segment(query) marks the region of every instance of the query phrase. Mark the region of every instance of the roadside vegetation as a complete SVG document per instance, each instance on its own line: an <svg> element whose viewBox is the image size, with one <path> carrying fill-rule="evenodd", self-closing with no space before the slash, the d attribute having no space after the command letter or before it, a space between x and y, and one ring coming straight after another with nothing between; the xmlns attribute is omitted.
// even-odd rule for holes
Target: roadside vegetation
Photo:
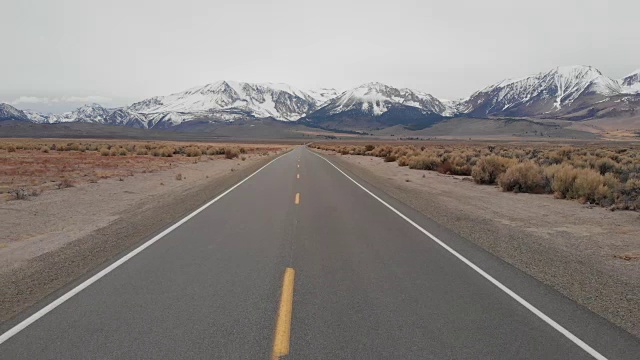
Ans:
<svg viewBox="0 0 640 360"><path fill-rule="evenodd" d="M556 198L577 200L581 202L607 207L611 209L640 210L640 146L608 145L562 146L548 144L503 144L497 145L437 144L385 145L381 144L351 145L332 143L319 143L311 146L319 149L333 151L343 155L357 155L381 157L387 162L395 162L400 166L406 166L412 169L429 170L451 175L469 176L478 184L497 185L504 191L543 194L553 194Z"/></svg>
<svg viewBox="0 0 640 360"><path fill-rule="evenodd" d="M174 167L184 163L192 163L202 161L233 159L239 161L241 156L246 160L246 155L263 156L282 150L284 146L269 144L186 143L180 142L105 140L28 139L0 139L0 199L27 200L38 195L45 190L60 190L84 183L94 183L102 179L117 177L121 180L137 173L155 172Z"/></svg>

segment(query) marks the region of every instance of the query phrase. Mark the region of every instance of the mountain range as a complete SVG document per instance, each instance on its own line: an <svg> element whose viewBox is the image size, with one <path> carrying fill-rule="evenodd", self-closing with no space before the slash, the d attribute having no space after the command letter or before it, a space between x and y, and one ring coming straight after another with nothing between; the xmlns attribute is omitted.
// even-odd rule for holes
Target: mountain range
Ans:
<svg viewBox="0 0 640 360"><path fill-rule="evenodd" d="M337 130L366 130L400 126L410 129L422 129L445 119L456 117L465 118L509 118L577 120L608 118L636 118L640 107L640 69L621 79L610 79L591 66L566 66L522 78L502 81L475 92L467 98L453 101L442 100L422 91L395 87L375 82L364 84L342 92L331 88L308 90L298 89L285 84L220 81L166 96L152 97L122 108L105 108L98 104L88 104L70 112L59 114L47 114L17 109L8 104L0 104L0 120L14 120L38 123L57 123L80 122L143 128L170 129L183 129L191 124L213 123L218 125L242 120L273 119L285 122L294 122L312 127Z"/></svg>

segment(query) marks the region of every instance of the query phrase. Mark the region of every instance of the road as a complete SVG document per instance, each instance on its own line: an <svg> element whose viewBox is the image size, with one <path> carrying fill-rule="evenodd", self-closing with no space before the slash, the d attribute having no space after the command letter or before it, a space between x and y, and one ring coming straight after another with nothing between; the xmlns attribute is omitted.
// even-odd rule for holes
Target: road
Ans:
<svg viewBox="0 0 640 360"><path fill-rule="evenodd" d="M45 301L2 332L0 359L277 359L591 359L595 358L636 359L640 351L638 340L532 278L350 174L339 169L305 147L299 147L277 159L187 219L102 270L89 275L79 288L68 288Z"/></svg>

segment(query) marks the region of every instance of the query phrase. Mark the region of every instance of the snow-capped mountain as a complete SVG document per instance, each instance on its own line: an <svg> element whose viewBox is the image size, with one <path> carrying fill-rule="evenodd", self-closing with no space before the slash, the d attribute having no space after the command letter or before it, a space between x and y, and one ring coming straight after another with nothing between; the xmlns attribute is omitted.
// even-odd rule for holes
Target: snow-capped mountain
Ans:
<svg viewBox="0 0 640 360"><path fill-rule="evenodd" d="M43 114L27 110L21 111L8 104L0 104L0 120L25 120L37 123L54 123L81 122L144 128L185 128L192 125L205 126L209 123L226 123L242 120L257 120L269 118L286 122L299 121L305 125L344 130L375 129L399 125L410 128L421 128L450 117L473 117L478 118L503 117L559 118L571 120L610 117L633 117L640 113L640 69L619 80L612 80L591 66L565 66L522 78L502 81L474 93L468 98L454 101L439 99L425 92L372 82L341 92L331 88L301 90L285 84L220 81L166 96L152 97L122 108L109 109L97 104L89 104L70 112L59 114Z"/></svg>
<svg viewBox="0 0 640 360"><path fill-rule="evenodd" d="M137 128L148 128L148 121L146 117L142 114L137 113L129 110L125 108L118 108L110 111L103 124L127 126Z"/></svg>
<svg viewBox="0 0 640 360"><path fill-rule="evenodd" d="M41 123L50 123L81 122L105 124L108 122L108 118L111 113L111 111L98 104L92 103L94 104L87 104L73 111L60 114L43 114L32 111L26 111L26 114L32 122Z"/></svg>
<svg viewBox="0 0 640 360"><path fill-rule="evenodd" d="M317 88L315 89L307 90L306 93L315 99L316 103L318 107L322 107L325 103L341 94L341 91L334 88Z"/></svg>
<svg viewBox="0 0 640 360"><path fill-rule="evenodd" d="M306 122L335 128L347 124L352 127L369 128L373 126L385 126L398 124L409 125L416 125L431 121L436 118L442 118L443 114L448 113L448 108L436 98L426 93L404 88L396 88L380 83L372 82L348 90L328 101L320 108L305 118Z"/></svg>
<svg viewBox="0 0 640 360"><path fill-rule="evenodd" d="M0 121L6 120L29 121L29 119L25 112L5 103L0 103Z"/></svg>
<svg viewBox="0 0 640 360"><path fill-rule="evenodd" d="M257 118L264 118L271 117L278 120L293 121L309 113L317 107L317 101L314 96L285 84L257 84L229 81L219 81L205 86L197 87L178 93L162 97L155 97L134 104L129 107L130 111L146 114L189 113L199 112L206 113L209 117L224 120L233 120L241 116Z"/></svg>
<svg viewBox="0 0 640 360"><path fill-rule="evenodd" d="M632 73L623 78L618 81L621 87L623 92L629 94L640 94L640 68Z"/></svg>
<svg viewBox="0 0 640 360"><path fill-rule="evenodd" d="M319 111L332 115L344 112L355 110L367 114L375 116L380 116L394 107L399 106L404 106L413 107L427 114L441 114L447 109L439 100L428 94L421 92L404 88L404 89L395 88L381 83L371 82L346 91L326 103Z"/></svg>
<svg viewBox="0 0 640 360"><path fill-rule="evenodd" d="M559 67L552 70L523 78L503 81L485 88L473 94L467 99L461 102L459 109L463 112L476 116L537 116L561 114L567 113L579 107L621 94L622 89L619 83L603 75L595 68L588 66L569 66L565 67Z"/></svg>

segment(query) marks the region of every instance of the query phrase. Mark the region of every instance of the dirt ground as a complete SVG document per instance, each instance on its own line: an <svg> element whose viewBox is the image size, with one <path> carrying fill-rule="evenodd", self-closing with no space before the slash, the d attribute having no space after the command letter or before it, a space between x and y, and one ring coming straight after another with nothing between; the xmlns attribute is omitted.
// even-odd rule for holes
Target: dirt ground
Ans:
<svg viewBox="0 0 640 360"><path fill-rule="evenodd" d="M271 151L267 156L263 152L244 155L245 160L203 156L196 162L194 158L147 158L161 161L161 166L153 171L134 171L130 176L112 177L94 182L80 182L69 188L47 190L26 200L0 200L0 218L2 222L0 229L0 322L7 320L44 297L85 274L116 255L158 232L211 199L218 193L245 177L287 148L282 146L279 151Z"/></svg>
<svg viewBox="0 0 640 360"><path fill-rule="evenodd" d="M399 166L394 162L385 163L382 158L352 155L334 155L330 157L370 183L529 274L550 285L565 295L620 326L636 336L640 336L640 213L629 211L611 211L598 207L589 207L573 201L554 199L552 195L521 194L502 192L495 186L476 185L469 177L445 175L432 171L414 170Z"/></svg>

